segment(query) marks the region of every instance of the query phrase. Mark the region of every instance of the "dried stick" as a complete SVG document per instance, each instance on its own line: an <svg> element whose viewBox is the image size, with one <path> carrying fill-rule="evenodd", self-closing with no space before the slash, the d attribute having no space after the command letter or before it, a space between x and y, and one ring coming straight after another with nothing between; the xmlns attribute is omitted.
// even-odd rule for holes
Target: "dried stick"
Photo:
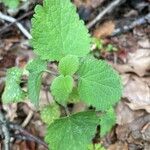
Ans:
<svg viewBox="0 0 150 150"><path fill-rule="evenodd" d="M0 30L0 34L2 34L5 30L13 25L17 22L25 18L30 15L32 15L34 11L29 11L31 12L28 12L21 16L22 17L17 18L15 22L11 22L11 23L4 27Z"/></svg>
<svg viewBox="0 0 150 150"><path fill-rule="evenodd" d="M109 5L101 12L96 16L96 18L89 23L87 24L87 28L90 29L92 27L99 21L103 18L103 16L107 14L108 13L112 12L113 9L117 6L126 1L124 0L116 0L111 3L109 4L111 5Z"/></svg>
<svg viewBox="0 0 150 150"><path fill-rule="evenodd" d="M22 127L26 127L27 125L30 121L33 116L33 110L30 110L26 118L22 124Z"/></svg>
<svg viewBox="0 0 150 150"><path fill-rule="evenodd" d="M21 136L25 138L29 138L27 139L31 141L32 138L32 142L33 141L37 143L42 145L48 149L48 148L47 144L40 139L34 136L28 132L20 126L12 123L10 123L8 124L10 129L14 130L18 130L20 132L19 136L20 135L19 137L21 137Z"/></svg>
<svg viewBox="0 0 150 150"><path fill-rule="evenodd" d="M21 23L16 22L16 19L10 16L3 14L0 12L0 19L10 22L13 22L11 23L15 22L17 23L15 23L24 35L29 39L33 38L32 37L29 32L25 29Z"/></svg>
<svg viewBox="0 0 150 150"><path fill-rule="evenodd" d="M15 134L11 134L11 137L19 140L31 141L35 142L39 143L38 142L34 140L34 139L30 137L25 135Z"/></svg>
<svg viewBox="0 0 150 150"><path fill-rule="evenodd" d="M125 26L115 29L111 36L115 36L118 35L122 33L124 33L132 29L137 26L147 23L150 23L150 13L149 13L145 16L141 16L143 17L139 18L131 23L129 26Z"/></svg>
<svg viewBox="0 0 150 150"><path fill-rule="evenodd" d="M7 123L3 114L0 109L0 124L2 131L3 135L4 133L4 139L5 137L4 142L4 150L10 150L10 137L9 130L7 124Z"/></svg>

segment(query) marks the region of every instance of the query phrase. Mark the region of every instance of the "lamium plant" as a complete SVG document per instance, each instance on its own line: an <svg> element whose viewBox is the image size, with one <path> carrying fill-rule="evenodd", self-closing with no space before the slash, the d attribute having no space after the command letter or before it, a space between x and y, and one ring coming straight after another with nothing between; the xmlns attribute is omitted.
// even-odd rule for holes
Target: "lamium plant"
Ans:
<svg viewBox="0 0 150 150"><path fill-rule="evenodd" d="M115 113L113 108L120 99L122 92L122 87L120 78L117 72L103 60L98 60L93 57L89 56L91 43L91 38L82 20L80 20L75 7L69 0L44 0L43 5L37 5L35 8L35 13L32 19L32 26L31 33L32 35L31 44L37 57L28 63L25 69L15 67L8 69L5 89L2 97L3 103L14 103L21 102L26 97L32 102L40 113L43 121L47 126L47 131L45 136L45 140L51 150L87 150L89 145L91 144L96 132L97 126L100 125L100 136L103 136L110 131L111 127L115 124ZM58 71L54 79L49 86L49 90L53 97L53 102L43 108L40 108L39 103L39 95L42 82L42 76L44 72L52 73L47 66L49 62L56 62L58 65ZM86 111L75 113L73 113L67 109L68 104L71 103L75 104L83 101L87 106ZM20 84L22 75L24 75L24 70L28 71L27 91L23 90ZM60 108L66 110L66 116L61 116Z"/></svg>

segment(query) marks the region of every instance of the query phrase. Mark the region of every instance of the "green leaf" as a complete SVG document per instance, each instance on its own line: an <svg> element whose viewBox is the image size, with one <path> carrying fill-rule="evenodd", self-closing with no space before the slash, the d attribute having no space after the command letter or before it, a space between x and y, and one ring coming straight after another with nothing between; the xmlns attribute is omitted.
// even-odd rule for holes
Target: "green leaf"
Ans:
<svg viewBox="0 0 150 150"><path fill-rule="evenodd" d="M120 98L122 93L122 88L120 78L118 74L113 70L111 66L110 66L104 61L93 59L86 59L81 65L78 72L79 78L78 88L80 99L86 103L95 107L99 110L105 110L116 104Z"/></svg>
<svg viewBox="0 0 150 150"><path fill-rule="evenodd" d="M106 47L106 51L111 52L117 51L118 49L114 46L112 44L108 44Z"/></svg>
<svg viewBox="0 0 150 150"><path fill-rule="evenodd" d="M60 113L59 106L55 103L52 104L43 108L40 113L41 113L41 118L43 122L49 125L54 121L54 120L59 118L61 114Z"/></svg>
<svg viewBox="0 0 150 150"><path fill-rule="evenodd" d="M39 103L39 97L41 85L42 75L43 71L45 71L47 67L47 62L42 60L38 58L36 59L35 59L27 65L26 69L30 72L28 80L28 96L32 103L37 107L38 107Z"/></svg>
<svg viewBox="0 0 150 150"><path fill-rule="evenodd" d="M74 87L72 90L72 91L69 96L69 102L74 103L76 103L80 101L80 99L77 87Z"/></svg>
<svg viewBox="0 0 150 150"><path fill-rule="evenodd" d="M29 73L28 81L28 85L27 83L28 89L28 96L32 103L37 107L38 107L39 103L39 98L41 85L42 75L42 73L31 73L30 75Z"/></svg>
<svg viewBox="0 0 150 150"><path fill-rule="evenodd" d="M58 68L60 73L64 75L64 76L67 75L72 75L78 70L79 66L79 60L77 56L73 55L68 55L64 57L60 60Z"/></svg>
<svg viewBox="0 0 150 150"><path fill-rule="evenodd" d="M68 75L66 76L61 75L57 77L53 80L51 87L51 90L52 94L55 98L57 102L63 105L65 105L68 99L70 93L71 93L73 86L73 79L72 77Z"/></svg>
<svg viewBox="0 0 150 150"><path fill-rule="evenodd" d="M12 68L7 70L6 81L5 89L3 95L2 94L2 99L4 103L10 103L23 101L21 100L24 99L25 97L25 92L21 89L20 85L19 85L21 81L22 71L22 70L16 67L14 67Z"/></svg>
<svg viewBox="0 0 150 150"><path fill-rule="evenodd" d="M80 56L85 56L90 50L90 38L88 32L88 31L84 25L83 21L80 21L79 18L78 14L76 13L76 9L70 1L71 0L44 0L43 6L38 5L35 9L35 13L33 18L32 21L32 29L31 31L33 39L31 41L34 48L35 53L37 53L42 59L55 60L59 60L63 57L69 54Z"/></svg>
<svg viewBox="0 0 150 150"><path fill-rule="evenodd" d="M96 132L96 128L99 120L98 119L95 112L81 112L71 116L63 118L56 120L51 124L47 130L46 138L45 139L46 141L49 145L50 149L55 150L87 150L87 148L90 143Z"/></svg>
<svg viewBox="0 0 150 150"><path fill-rule="evenodd" d="M100 144L93 144L95 145L91 144L88 146L88 150L107 150Z"/></svg>
<svg viewBox="0 0 150 150"><path fill-rule="evenodd" d="M100 132L101 137L105 135L110 131L113 126L114 124L115 126L116 120L116 115L113 109L114 108L110 108L106 113L107 114L105 114L101 117L100 124L101 125Z"/></svg>
<svg viewBox="0 0 150 150"><path fill-rule="evenodd" d="M8 7L14 9L18 7L20 0L1 0L0 2L2 2Z"/></svg>
<svg viewBox="0 0 150 150"><path fill-rule="evenodd" d="M26 68L30 73L33 73L38 72L36 73L43 72L45 69L46 71L47 62L43 60L40 59L40 58L36 58L34 59L30 62L29 63Z"/></svg>
<svg viewBox="0 0 150 150"><path fill-rule="evenodd" d="M101 49L103 49L104 43L105 42L101 39L100 39L93 37L92 40L92 44L95 44L96 48Z"/></svg>

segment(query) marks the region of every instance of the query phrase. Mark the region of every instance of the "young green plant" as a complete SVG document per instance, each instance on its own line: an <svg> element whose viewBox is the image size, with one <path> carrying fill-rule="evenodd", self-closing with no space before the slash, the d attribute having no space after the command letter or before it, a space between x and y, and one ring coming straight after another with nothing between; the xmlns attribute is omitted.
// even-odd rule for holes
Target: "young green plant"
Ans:
<svg viewBox="0 0 150 150"><path fill-rule="evenodd" d="M57 75L51 84L49 89L55 101L41 110L42 119L47 125L47 132L45 136L45 140L48 144L50 149L55 150L87 150L89 144L91 144L96 132L97 126L101 125L100 135L103 136L108 132L109 132L112 126L115 122L115 114L113 108L120 99L122 92L122 88L120 78L116 71L104 61L88 57L88 53L90 52L90 46L91 38L82 20L80 20L75 7L69 0L44 0L43 5L37 5L35 8L35 13L32 19L32 29L31 31L32 37L31 43L37 56L33 61L29 62L26 68L29 72L28 81L28 89L26 92L20 88L21 69L17 68L8 70L5 90L2 97L4 103L10 103L22 101L24 97L24 92L28 97L28 99L39 109L39 95L42 82L42 74L47 71L47 65L49 63L53 61L58 61L58 71ZM88 110L74 114L70 112L64 117L60 117L60 108L67 108L67 106L70 102L70 98L74 97L77 98L88 106L92 106L94 109L90 111ZM103 114L101 119L98 114L99 110ZM13 74L20 74L14 78ZM14 86L18 91L13 90ZM51 73L51 69L47 72ZM76 103L76 101L71 101L72 102Z"/></svg>

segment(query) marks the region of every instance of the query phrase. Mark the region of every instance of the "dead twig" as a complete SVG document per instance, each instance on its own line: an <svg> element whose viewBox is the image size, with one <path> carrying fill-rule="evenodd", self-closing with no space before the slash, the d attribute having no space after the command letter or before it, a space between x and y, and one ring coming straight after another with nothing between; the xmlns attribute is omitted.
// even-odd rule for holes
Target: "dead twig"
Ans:
<svg viewBox="0 0 150 150"><path fill-rule="evenodd" d="M0 35L5 32L6 29L12 26L18 22L31 15L35 12L33 11L31 11L26 13L20 17L15 20L17 21L12 22L6 26L1 29L0 31Z"/></svg>
<svg viewBox="0 0 150 150"><path fill-rule="evenodd" d="M115 29L111 36L115 36L120 34L123 33L127 32L132 29L136 27L137 26L139 26L143 24L150 23L150 13L149 13L145 16L141 16L143 17L139 18L131 23L131 24L127 26L126 24L125 26Z"/></svg>
<svg viewBox="0 0 150 150"><path fill-rule="evenodd" d="M87 24L87 28L90 29L92 27L103 18L103 16L107 14L108 13L112 12L112 9L113 11L115 7L125 2L127 0L115 0L111 3L109 4L111 5L109 5L101 12L96 16L96 18L89 23Z"/></svg>
<svg viewBox="0 0 150 150"><path fill-rule="evenodd" d="M0 109L0 124L2 132L2 133L4 136L4 150L10 150L10 136L8 127L7 122L5 119L5 118L2 112L1 111Z"/></svg>
<svg viewBox="0 0 150 150"><path fill-rule="evenodd" d="M16 21L16 19L10 16L4 14L0 12L0 19L13 23L14 22L15 22L17 23L15 23L22 33L29 39L33 38L32 37L30 33L25 29L21 23L17 22Z"/></svg>
<svg viewBox="0 0 150 150"><path fill-rule="evenodd" d="M34 112L33 114L33 110L30 110L26 118L22 124L22 127L26 127L27 125L30 121L33 116Z"/></svg>
<svg viewBox="0 0 150 150"><path fill-rule="evenodd" d="M0 127L2 132L1 133L4 139L4 150L10 150L10 139L11 137L24 140L33 141L44 146L44 147L48 149L48 148L47 144L37 137L34 136L28 132L20 126L16 124L9 122L8 123L4 116L1 110L0 111ZM11 132L14 131L14 133L13 134L9 132ZM16 133L15 135L15 131L19 131Z"/></svg>
<svg viewBox="0 0 150 150"><path fill-rule="evenodd" d="M48 149L48 148L47 144L40 139L34 136L28 132L20 126L16 124L10 123L8 124L10 129L12 130L16 130L19 131L19 134L17 134L18 139L20 137L21 139L21 137L27 140L28 138L29 141L33 141L44 146L44 147Z"/></svg>

